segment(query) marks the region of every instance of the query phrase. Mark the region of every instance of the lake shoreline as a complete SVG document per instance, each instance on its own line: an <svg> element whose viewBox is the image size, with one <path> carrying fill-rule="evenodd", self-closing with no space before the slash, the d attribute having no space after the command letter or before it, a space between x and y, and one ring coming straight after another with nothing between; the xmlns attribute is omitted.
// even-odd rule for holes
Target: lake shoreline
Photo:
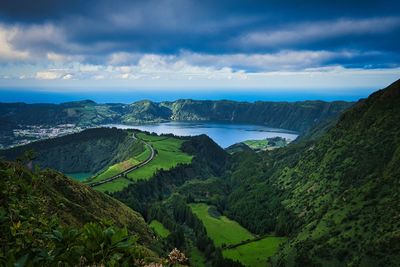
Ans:
<svg viewBox="0 0 400 267"><path fill-rule="evenodd" d="M141 124L105 124L100 127L113 127L121 129L135 129L143 131L153 132L157 134L172 134L178 136L194 136L204 134L208 135L212 139L219 145L224 148L226 148L234 144L250 140L263 140L267 138L280 137L293 141L300 135L298 133L290 130L268 127L264 125L260 125L240 123L217 122L203 121L170 121L168 122L149 123Z"/></svg>

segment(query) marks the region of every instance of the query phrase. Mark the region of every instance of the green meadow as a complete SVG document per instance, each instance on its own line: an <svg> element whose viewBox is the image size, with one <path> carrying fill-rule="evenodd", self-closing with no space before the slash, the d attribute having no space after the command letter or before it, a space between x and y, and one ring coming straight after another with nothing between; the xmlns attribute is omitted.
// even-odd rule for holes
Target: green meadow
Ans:
<svg viewBox="0 0 400 267"><path fill-rule="evenodd" d="M138 133L136 137L150 144L156 152L156 154L152 161L140 168L129 173L126 178L119 178L111 182L95 187L97 190L102 191L114 192L119 191L126 187L131 183L140 180L145 180L150 179L159 169L168 170L180 164L189 164L193 157L185 153L180 149L184 140L172 137L158 136L147 135L143 133ZM150 156L151 152L149 148L145 145L145 150L138 155L134 155L128 160L113 165L109 167L103 172L93 178L90 182L94 182L103 180L113 176L125 170L146 160Z"/></svg>
<svg viewBox="0 0 400 267"><path fill-rule="evenodd" d="M106 192L110 192L110 193L119 191L128 186L132 182L124 178L119 178L117 179L116 179L111 182L100 185L95 187L96 190L103 192L108 191Z"/></svg>
<svg viewBox="0 0 400 267"><path fill-rule="evenodd" d="M284 237L280 237L270 236L262 239L245 244L231 249L227 249L223 250L223 256L231 259L240 261L243 265L251 267L267 266L267 259L273 255L277 250L280 244L287 239Z"/></svg>
<svg viewBox="0 0 400 267"><path fill-rule="evenodd" d="M226 246L239 244L243 242L244 244L236 247L223 249L223 257L240 261L243 265L251 267L266 266L267 264L267 259L275 253L282 242L287 239L284 237L269 236L257 240L250 232L235 221L231 220L225 216L216 217L210 214L209 209L211 207L203 203L198 203L194 204L189 204L193 212L203 223L207 231L207 235L212 239L217 247L222 247L223 244L228 245ZM254 242L250 240L255 239ZM247 243L243 241L250 241Z"/></svg>
<svg viewBox="0 0 400 267"><path fill-rule="evenodd" d="M106 170L94 178L92 181L100 181L106 179L115 175L131 167L140 163L140 159L139 161L136 157L134 157L127 160L113 165L107 168L107 170ZM144 153L143 151L140 155Z"/></svg>
<svg viewBox="0 0 400 267"><path fill-rule="evenodd" d="M263 149L267 147L269 143L268 140L263 139L265 140L249 140L242 142L251 148L254 149Z"/></svg>
<svg viewBox="0 0 400 267"><path fill-rule="evenodd" d="M170 233L170 231L166 228L165 228L163 224L157 220L152 220L149 225L158 235L164 238L168 237Z"/></svg>
<svg viewBox="0 0 400 267"><path fill-rule="evenodd" d="M253 239L254 237L250 232L235 221L231 220L225 216L215 217L209 214L209 206L200 202L195 204L189 204L193 212L203 223L207 231L208 236L213 240L216 246L220 247L224 244L227 245L231 245L239 243L246 240Z"/></svg>
<svg viewBox="0 0 400 267"><path fill-rule="evenodd" d="M178 139L173 137L157 136L153 136L140 133L136 135L139 138L150 144L156 150L156 154L153 160L146 165L136 170L131 172L127 175L128 179L134 181L143 179L146 180L152 177L156 172L156 171L161 169L166 170L173 168L178 164L189 164L193 157L181 151L181 146L184 140Z"/></svg>

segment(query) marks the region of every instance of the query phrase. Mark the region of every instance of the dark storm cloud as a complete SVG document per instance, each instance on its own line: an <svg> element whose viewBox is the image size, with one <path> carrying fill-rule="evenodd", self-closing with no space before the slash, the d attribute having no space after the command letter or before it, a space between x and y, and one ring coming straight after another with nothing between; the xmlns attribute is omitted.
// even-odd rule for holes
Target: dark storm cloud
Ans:
<svg viewBox="0 0 400 267"><path fill-rule="evenodd" d="M12 45L18 49L44 53L49 51L70 55L83 55L92 60L98 60L114 52L175 54L181 51L190 51L207 54L252 53L276 53L282 50L341 51L345 50L356 51L356 56L345 58L330 59L329 63L353 66L364 66L372 64L379 66L393 66L399 62L400 20L398 13L400 1L383 0L379 1L358 0L350 1L302 1L298 0L288 1L193 1L189 0L95 1L62 0L58 1L45 0L33 1L3 0L0 4L0 21L3 25L20 27L21 31L13 38Z"/></svg>

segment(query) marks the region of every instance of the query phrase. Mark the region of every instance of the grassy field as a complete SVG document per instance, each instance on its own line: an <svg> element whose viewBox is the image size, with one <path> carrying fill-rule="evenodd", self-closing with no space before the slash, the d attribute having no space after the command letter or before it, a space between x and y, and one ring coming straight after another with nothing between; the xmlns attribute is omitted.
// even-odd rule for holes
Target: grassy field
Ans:
<svg viewBox="0 0 400 267"><path fill-rule="evenodd" d="M212 239L217 247L221 247L222 244L231 245L239 244L243 241L253 239L254 237L251 233L236 222L224 216L215 217L209 214L209 205L201 203L194 204L189 204L192 210L202 221L207 231L207 235ZM242 245L235 248L223 250L223 257L240 261L243 265L251 267L266 266L267 264L267 259L275 253L281 243L287 239L284 237L269 236L262 239L250 242Z"/></svg>
<svg viewBox="0 0 400 267"><path fill-rule="evenodd" d="M91 181L100 181L113 176L131 167L140 163L140 159L139 161L136 157L134 157L127 160L113 165L108 168L108 169L97 176ZM140 154L140 155L144 153L144 152Z"/></svg>
<svg viewBox="0 0 400 267"><path fill-rule="evenodd" d="M142 179L146 180L152 177L158 169L168 170L180 163L190 163L193 157L181 151L180 148L184 140L172 137L156 136L147 135L142 133L138 133L137 137L152 145L157 152L154 158L146 165L129 173L127 176L128 179L124 178L117 179L111 182L96 187L94 188L100 191L116 192L121 190L132 182ZM132 166L144 161L150 156L151 152L149 148L145 145L145 150L138 155L136 155L126 161L115 164L107 168L107 170L95 177L90 182L100 181L113 176Z"/></svg>
<svg viewBox="0 0 400 267"><path fill-rule="evenodd" d="M90 182L94 182L103 180L113 176L131 167L140 163L147 159L150 155L151 153L150 149L146 146L145 145L145 150L139 154L138 155L134 155L129 159L125 161L115 164L107 168L106 170L90 180Z"/></svg>
<svg viewBox="0 0 400 267"><path fill-rule="evenodd" d="M160 236L164 238L168 237L170 233L170 231L164 227L164 225L160 222L156 220L152 220L150 224L149 223L150 228L151 228Z"/></svg>
<svg viewBox="0 0 400 267"><path fill-rule="evenodd" d="M284 237L279 237L269 236L271 237L266 237L260 240L251 242L237 247L232 249L227 249L223 250L223 256L227 258L240 261L243 265L251 267L267 266L267 259L274 254L277 250L280 244L287 239Z"/></svg>
<svg viewBox="0 0 400 267"><path fill-rule="evenodd" d="M225 216L221 216L217 218L210 215L208 211L209 207L208 205L201 203L194 204L189 204L192 210L202 221L207 231L208 236L213 240L216 246L220 247L224 244L229 245L236 244L249 239L253 239L254 237L250 232L235 221L231 220Z"/></svg>
<svg viewBox="0 0 400 267"><path fill-rule="evenodd" d="M254 149L263 149L267 147L269 142L268 141L268 140L263 139L265 140L249 140L242 142L251 148Z"/></svg>
<svg viewBox="0 0 400 267"><path fill-rule="evenodd" d="M148 179L152 177L157 170L161 169L168 170L175 167L178 163L190 163L193 157L181 151L180 148L184 140L179 139L171 137L157 136L152 136L139 133L137 137L152 145L157 152L157 153L153 160L148 164L139 169L132 172L127 175L129 179L135 181L141 179Z"/></svg>
<svg viewBox="0 0 400 267"><path fill-rule="evenodd" d="M118 178L118 179L111 181L113 182L103 184L95 187L93 188L95 189L102 192L108 191L109 192L115 192L119 191L128 186L132 182L124 178Z"/></svg>

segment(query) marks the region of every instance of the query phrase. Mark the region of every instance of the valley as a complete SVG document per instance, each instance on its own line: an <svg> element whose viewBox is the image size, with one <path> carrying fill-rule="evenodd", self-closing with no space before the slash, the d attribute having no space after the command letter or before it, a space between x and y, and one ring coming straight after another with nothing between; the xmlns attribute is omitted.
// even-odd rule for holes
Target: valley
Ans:
<svg viewBox="0 0 400 267"><path fill-rule="evenodd" d="M180 148L184 140L183 140L169 136L154 136L142 133L137 133L134 137L143 142L145 150L139 154L132 157L125 161L113 165L109 167L103 172L87 181L89 185L96 187L96 190L112 192L119 191L131 183L140 180L146 180L152 177L158 170L168 170L179 164L189 164L191 161L191 156L181 151Z"/></svg>
<svg viewBox="0 0 400 267"><path fill-rule="evenodd" d="M0 267L400 267L400 0L341 1L147 0L80 1L76 0L0 0Z"/></svg>
<svg viewBox="0 0 400 267"><path fill-rule="evenodd" d="M241 262L244 266L252 266L256 267L269 265L267 260L278 250L280 244L286 240L287 238L270 235L263 237L256 237L236 222L220 214L216 208L208 206L202 203L198 203L189 205L195 215L202 221L207 231L207 235L211 238L216 246L222 248L222 253L224 257Z"/></svg>
<svg viewBox="0 0 400 267"><path fill-rule="evenodd" d="M395 266L399 259L398 232L400 226L396 216L400 210L398 194L399 146L398 103L400 95L400 81L385 89L377 92L337 117L325 122L291 142L281 138L246 141L224 149L206 134L181 136L152 133L135 129L94 128L70 135L39 141L1 151L1 155L8 161L2 161L3 184L9 188L26 188L23 194L35 196L33 204L45 208L34 211L44 217L51 213L62 222L57 229L65 229L63 224L97 228L99 232L107 230L102 223L103 218L111 219L115 227L128 227L127 232L120 232L124 236L136 233L139 239L132 248L147 250L140 257L147 262L160 262L168 258L168 252L175 248L184 252L192 266L341 266L341 262L357 266ZM21 208L30 204L23 198L19 199L9 195L5 198ZM6 222L17 230L18 222L6 215ZM31 227L31 222L24 217L17 217L21 224ZM50 253L56 243L48 241L49 247L40 247ZM1 210L2 214L13 214L13 209ZM16 249L13 257L24 257ZM5 231L10 241L14 232ZM39 257L33 249L29 257ZM48 236L44 235L36 238L47 240ZM84 223L96 221L96 226ZM31 188L40 188L35 194ZM46 228L52 224L46 219ZM76 239L72 242L88 242ZM58 203L56 207L48 203ZM45 204L37 204L43 200Z"/></svg>

